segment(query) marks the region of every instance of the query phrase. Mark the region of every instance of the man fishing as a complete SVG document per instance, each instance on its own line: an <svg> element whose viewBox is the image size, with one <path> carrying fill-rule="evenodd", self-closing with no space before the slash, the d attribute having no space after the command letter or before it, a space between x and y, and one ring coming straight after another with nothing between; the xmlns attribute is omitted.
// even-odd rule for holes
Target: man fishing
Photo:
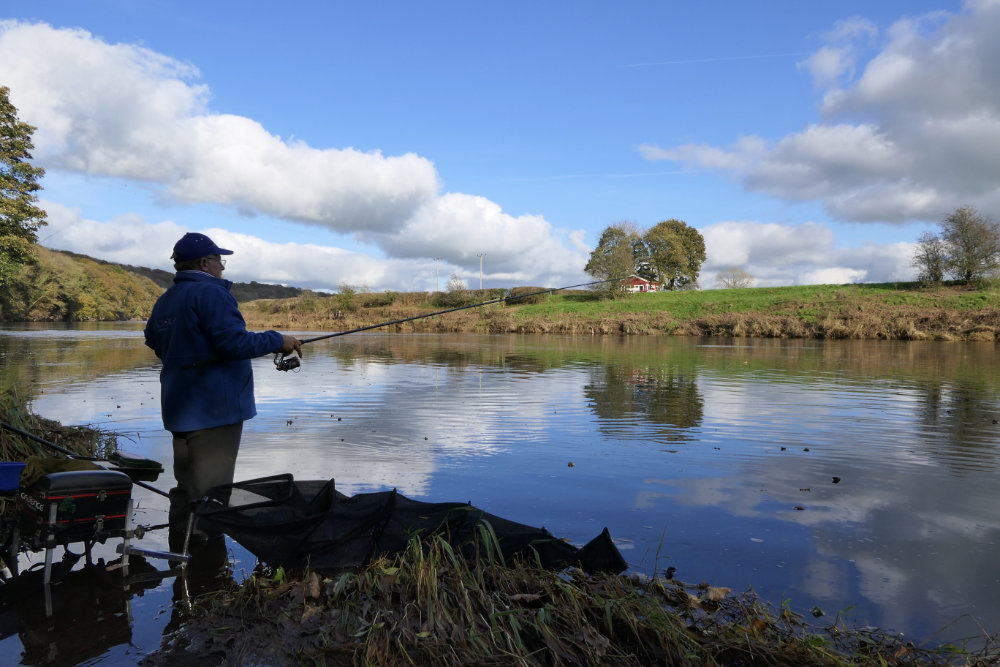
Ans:
<svg viewBox="0 0 1000 667"><path fill-rule="evenodd" d="M221 256L234 254L232 250L220 248L205 234L187 233L174 245L172 257L176 273L173 284L156 302L145 328L145 341L161 361L161 409L164 428L173 434L173 470L177 485L170 493L170 528L185 528L192 505L214 486L232 483L244 421L256 416L251 359L270 353L301 354L301 342L294 337L274 331L250 332L230 290L233 282L221 278L226 264Z"/></svg>

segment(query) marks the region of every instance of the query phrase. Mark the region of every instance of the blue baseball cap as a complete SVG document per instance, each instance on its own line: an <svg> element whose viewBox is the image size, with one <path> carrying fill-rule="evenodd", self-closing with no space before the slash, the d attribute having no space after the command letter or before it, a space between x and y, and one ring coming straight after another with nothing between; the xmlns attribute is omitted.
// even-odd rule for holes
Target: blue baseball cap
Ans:
<svg viewBox="0 0 1000 667"><path fill-rule="evenodd" d="M213 255L229 255L234 254L232 250L224 249L219 247L206 235L199 233L187 233L175 244L171 258L176 261L185 261Z"/></svg>

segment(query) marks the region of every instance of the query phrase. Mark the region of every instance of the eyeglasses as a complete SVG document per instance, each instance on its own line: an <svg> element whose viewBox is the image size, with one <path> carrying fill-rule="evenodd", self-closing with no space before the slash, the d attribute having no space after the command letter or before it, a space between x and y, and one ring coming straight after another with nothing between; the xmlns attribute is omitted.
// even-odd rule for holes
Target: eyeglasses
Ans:
<svg viewBox="0 0 1000 667"><path fill-rule="evenodd" d="M219 263L222 267L226 267L226 260L222 259L221 257L215 256L207 256L206 259L213 260Z"/></svg>

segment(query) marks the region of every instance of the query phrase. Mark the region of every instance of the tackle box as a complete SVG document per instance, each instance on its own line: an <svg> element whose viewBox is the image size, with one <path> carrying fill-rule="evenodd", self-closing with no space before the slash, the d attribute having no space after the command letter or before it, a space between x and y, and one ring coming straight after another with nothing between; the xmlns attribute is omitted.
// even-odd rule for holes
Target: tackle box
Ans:
<svg viewBox="0 0 1000 667"><path fill-rule="evenodd" d="M21 473L25 466L25 462L12 462L4 461L0 463L0 493L14 493L19 487L19 481Z"/></svg>
<svg viewBox="0 0 1000 667"><path fill-rule="evenodd" d="M83 541L104 540L111 531L124 530L132 489L132 481L125 473L106 470L87 470L49 473L29 486L18 491L18 503L22 506L21 531L22 539L40 545L51 535L57 545Z"/></svg>

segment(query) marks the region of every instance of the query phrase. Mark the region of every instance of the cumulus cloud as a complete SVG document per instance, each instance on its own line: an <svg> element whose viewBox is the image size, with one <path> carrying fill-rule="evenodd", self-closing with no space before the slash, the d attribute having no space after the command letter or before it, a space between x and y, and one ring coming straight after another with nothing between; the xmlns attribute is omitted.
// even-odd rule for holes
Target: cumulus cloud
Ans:
<svg viewBox="0 0 1000 667"><path fill-rule="evenodd" d="M441 257L457 270L479 252L488 252L494 278L518 277L531 281L582 279L586 256L577 233L564 235L539 216L512 216L484 198L454 193L442 194L439 177L431 161L412 153L390 156L351 148L320 148L275 135L250 118L212 111L208 86L199 82L197 68L139 45L107 43L84 30L7 20L0 22L0 81L11 88L11 98L23 119L37 127L35 159L47 169L142 182L160 200L226 205L248 215L260 214L298 223L320 226L377 246L400 266L382 270L386 274L411 269L417 258ZM276 276L278 262L260 258L273 272L259 279L315 284L322 279L303 264L299 246L266 244L271 257L294 256L295 276ZM389 284L369 256L325 249L326 266L316 265L329 274L330 261L350 266L370 284ZM122 245L147 223L122 218L112 223L121 226ZM61 243L80 243L72 249L83 252L94 244L72 230L61 237ZM263 241L240 239L249 254ZM154 235L170 227L153 225ZM78 221L75 231L87 227Z"/></svg>
<svg viewBox="0 0 1000 667"><path fill-rule="evenodd" d="M754 277L759 287L794 284L839 284L861 282L883 282L913 280L914 272L911 263L914 251L914 243L899 243L884 245L866 244L861 246L837 248L833 232L824 225L813 223L794 225L754 222L721 222L700 229L706 243L707 258L699 281L706 286L714 286L715 277L719 272L732 268L742 268Z"/></svg>
<svg viewBox="0 0 1000 667"><path fill-rule="evenodd" d="M900 222L939 220L959 206L970 204L987 211L1000 206L1000 124L1000 45L995 36L1000 29L1000 2L969 1L959 14L939 12L900 20L886 30L876 53L861 67L858 60L877 34L874 25L860 17L840 22L824 36L825 43L799 66L808 71L823 92L819 121L777 140L740 140L725 148L692 144L674 147L643 146L640 152L649 160L669 160L728 173L740 179L746 188L792 201L817 200L838 219L863 222Z"/></svg>
<svg viewBox="0 0 1000 667"><path fill-rule="evenodd" d="M120 177L148 182L166 196L189 202L216 202L346 232L362 229L390 230L438 192L438 177L431 162L412 154L387 157L376 151L364 152L353 149L317 149L270 134L259 123L244 117L209 112L207 87L193 82L199 73L192 67L137 45L107 44L83 30L56 29L46 25L4 21L0 27L0 77L11 89L11 98L25 119L37 126L35 158L48 167L101 176Z"/></svg>
<svg viewBox="0 0 1000 667"><path fill-rule="evenodd" d="M56 202L43 200L41 204L48 214L48 224L44 233L47 247L72 251L118 263L172 271L171 250L175 242L187 231L206 233L221 247L233 249L235 254L228 259L225 277L238 282L256 281L331 291L346 283L356 287L364 285L373 289L412 284L416 279L433 285L434 267L429 262L410 259L382 259L377 261L370 255L327 246L299 243L272 243L253 236L219 228L188 229L171 221L149 222L131 214L107 221L100 221L84 218L79 210ZM442 270L453 268L446 264Z"/></svg>

